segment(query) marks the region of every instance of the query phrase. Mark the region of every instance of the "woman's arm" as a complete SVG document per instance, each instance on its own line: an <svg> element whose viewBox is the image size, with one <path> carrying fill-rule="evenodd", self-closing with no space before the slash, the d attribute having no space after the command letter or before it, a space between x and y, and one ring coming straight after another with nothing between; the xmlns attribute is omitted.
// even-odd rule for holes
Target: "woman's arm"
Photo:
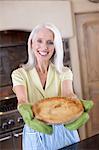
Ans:
<svg viewBox="0 0 99 150"><path fill-rule="evenodd" d="M27 93L26 89L24 85L18 85L14 86L14 91L18 100L18 103L28 103L28 100Z"/></svg>
<svg viewBox="0 0 99 150"><path fill-rule="evenodd" d="M64 80L62 83L62 96L64 97L68 96L67 97L77 98L77 97L74 92L73 90L72 81L73 80Z"/></svg>

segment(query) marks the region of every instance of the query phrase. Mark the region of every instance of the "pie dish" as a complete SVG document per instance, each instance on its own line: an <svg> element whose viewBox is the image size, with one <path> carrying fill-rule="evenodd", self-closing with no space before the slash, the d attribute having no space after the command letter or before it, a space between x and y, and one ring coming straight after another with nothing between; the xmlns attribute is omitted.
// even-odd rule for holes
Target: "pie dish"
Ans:
<svg viewBox="0 0 99 150"><path fill-rule="evenodd" d="M80 117L80 116L84 111L83 105L82 104L80 100L75 98L65 97L54 97L50 98L46 98L39 101L33 104L32 109L34 115L36 119L38 119L46 123L47 124L59 124L63 123L67 124L72 122L76 120L76 119Z"/></svg>

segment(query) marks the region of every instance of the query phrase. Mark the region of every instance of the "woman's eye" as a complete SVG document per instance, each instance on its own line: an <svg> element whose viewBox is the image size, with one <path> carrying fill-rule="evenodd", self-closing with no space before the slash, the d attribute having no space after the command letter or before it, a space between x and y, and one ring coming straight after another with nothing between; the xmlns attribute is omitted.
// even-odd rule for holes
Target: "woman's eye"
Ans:
<svg viewBox="0 0 99 150"><path fill-rule="evenodd" d="M37 40L38 43L42 43L42 40L40 39Z"/></svg>
<svg viewBox="0 0 99 150"><path fill-rule="evenodd" d="M53 45L54 44L53 41L48 41L47 44L49 45Z"/></svg>

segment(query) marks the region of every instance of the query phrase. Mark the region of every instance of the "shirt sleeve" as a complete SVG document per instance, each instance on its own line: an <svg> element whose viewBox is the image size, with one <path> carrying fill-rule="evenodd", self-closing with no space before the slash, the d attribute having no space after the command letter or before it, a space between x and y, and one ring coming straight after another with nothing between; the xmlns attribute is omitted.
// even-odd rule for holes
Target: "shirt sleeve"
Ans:
<svg viewBox="0 0 99 150"><path fill-rule="evenodd" d="M73 80L73 74L71 70L69 69L71 68L65 67L64 66L63 71L61 75L61 81L68 80Z"/></svg>
<svg viewBox="0 0 99 150"><path fill-rule="evenodd" d="M17 85L22 85L26 86L26 84L24 76L22 70L22 68L18 68L20 69L17 69L13 71L11 76L12 78L13 87Z"/></svg>

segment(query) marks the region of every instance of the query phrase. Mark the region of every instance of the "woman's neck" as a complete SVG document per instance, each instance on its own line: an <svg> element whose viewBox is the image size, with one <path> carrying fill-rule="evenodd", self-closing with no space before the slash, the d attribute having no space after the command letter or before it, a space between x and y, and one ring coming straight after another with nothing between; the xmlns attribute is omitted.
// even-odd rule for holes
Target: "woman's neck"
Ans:
<svg viewBox="0 0 99 150"><path fill-rule="evenodd" d="M48 70L49 64L49 62L45 62L47 61L43 62L38 62L36 66L37 71L43 73L41 74L46 74Z"/></svg>

